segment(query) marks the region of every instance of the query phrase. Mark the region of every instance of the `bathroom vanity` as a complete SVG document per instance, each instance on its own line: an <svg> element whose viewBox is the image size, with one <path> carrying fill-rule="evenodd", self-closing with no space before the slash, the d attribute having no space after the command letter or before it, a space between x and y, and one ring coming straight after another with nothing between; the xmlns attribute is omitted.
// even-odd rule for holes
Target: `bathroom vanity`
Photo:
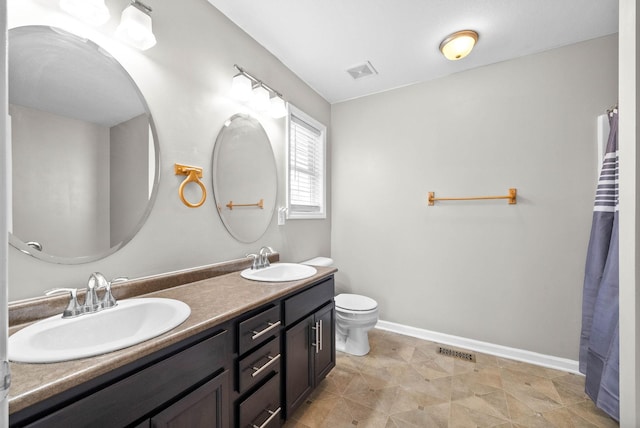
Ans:
<svg viewBox="0 0 640 428"><path fill-rule="evenodd" d="M334 303L334 268L318 268L318 273L304 280L276 283L248 281L235 272L157 291L138 297L165 297L184 301L193 309L190 317L180 326L156 338L122 350L90 358L51 364L12 364L13 382L10 392L10 425L14 427L123 426L140 427L278 427L304 400L335 365Z"/></svg>

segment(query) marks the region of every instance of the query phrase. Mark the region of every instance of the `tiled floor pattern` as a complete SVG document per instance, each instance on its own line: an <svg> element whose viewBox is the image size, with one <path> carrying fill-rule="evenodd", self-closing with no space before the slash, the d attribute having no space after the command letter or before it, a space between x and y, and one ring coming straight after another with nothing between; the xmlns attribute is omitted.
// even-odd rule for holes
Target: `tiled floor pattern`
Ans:
<svg viewBox="0 0 640 428"><path fill-rule="evenodd" d="M303 405L289 419L284 428L383 428L498 427L505 428L528 427L618 427L617 423L595 407L584 393L584 377L476 352L476 363L438 354L435 343L374 329L370 334L371 353L364 357L357 357L338 352L336 366Z"/></svg>

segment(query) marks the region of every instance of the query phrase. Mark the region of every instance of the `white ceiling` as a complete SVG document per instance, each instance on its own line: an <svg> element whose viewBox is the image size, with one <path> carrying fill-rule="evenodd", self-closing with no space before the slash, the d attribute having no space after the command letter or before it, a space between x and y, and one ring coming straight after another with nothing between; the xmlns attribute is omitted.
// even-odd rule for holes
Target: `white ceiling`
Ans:
<svg viewBox="0 0 640 428"><path fill-rule="evenodd" d="M618 0L258 0L207 0L274 55L329 102L334 103L440 77L461 71L618 32ZM444 59L438 49L441 41L449 34L462 29L473 29L479 33L479 43L468 58L453 62ZM353 79L345 70L369 60L379 74L357 80Z"/></svg>

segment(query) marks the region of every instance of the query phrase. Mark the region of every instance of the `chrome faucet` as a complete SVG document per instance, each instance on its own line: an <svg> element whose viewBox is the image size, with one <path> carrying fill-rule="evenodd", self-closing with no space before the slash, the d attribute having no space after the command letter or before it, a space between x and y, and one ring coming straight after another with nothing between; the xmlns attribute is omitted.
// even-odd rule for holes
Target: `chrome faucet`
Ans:
<svg viewBox="0 0 640 428"><path fill-rule="evenodd" d="M252 264L251 268L252 270L264 268L271 266L269 261L268 256L275 253L274 249L268 246L264 246L260 249L258 254L252 253L245 256L252 259Z"/></svg>
<svg viewBox="0 0 640 428"><path fill-rule="evenodd" d="M99 272L95 272L90 275L87 286L84 304L80 305L77 299L77 289L73 288L58 288L49 290L45 293L47 296L58 293L65 292L70 292L70 300L62 316L64 319L97 312L103 309L111 308L116 306L117 302L111 291L111 284L128 280L129 279L124 277L115 279L110 282ZM101 288L105 288L105 293L101 300L98 297L97 290Z"/></svg>
<svg viewBox="0 0 640 428"><path fill-rule="evenodd" d="M90 276L88 281L83 309L85 313L91 313L96 312L102 309L102 303L98 300L97 291L98 288L108 288L110 292L110 284L102 274L98 272L93 272Z"/></svg>
<svg viewBox="0 0 640 428"><path fill-rule="evenodd" d="M274 254L275 252L272 248L268 246L265 246L260 249L259 254L259 260L260 258L259 267L262 268L269 267L270 263L268 257L270 254Z"/></svg>

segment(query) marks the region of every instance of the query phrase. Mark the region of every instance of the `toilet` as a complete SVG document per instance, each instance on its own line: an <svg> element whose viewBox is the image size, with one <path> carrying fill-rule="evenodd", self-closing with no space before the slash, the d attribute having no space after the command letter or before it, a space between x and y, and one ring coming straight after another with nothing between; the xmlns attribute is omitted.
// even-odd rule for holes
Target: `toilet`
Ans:
<svg viewBox="0 0 640 428"><path fill-rule="evenodd" d="M375 300L365 296L354 294L340 294L335 297L336 321L336 349L340 351L354 355L361 356L366 355L370 349L368 337L368 332L377 324L378 318L378 306Z"/></svg>
<svg viewBox="0 0 640 428"><path fill-rule="evenodd" d="M335 296L336 325L336 350L358 356L366 355L370 351L370 347L368 337L368 332L377 324L378 318L378 303L373 299L362 295L345 293ZM324 257L317 257L301 263L318 266L330 266L334 263L332 259Z"/></svg>

